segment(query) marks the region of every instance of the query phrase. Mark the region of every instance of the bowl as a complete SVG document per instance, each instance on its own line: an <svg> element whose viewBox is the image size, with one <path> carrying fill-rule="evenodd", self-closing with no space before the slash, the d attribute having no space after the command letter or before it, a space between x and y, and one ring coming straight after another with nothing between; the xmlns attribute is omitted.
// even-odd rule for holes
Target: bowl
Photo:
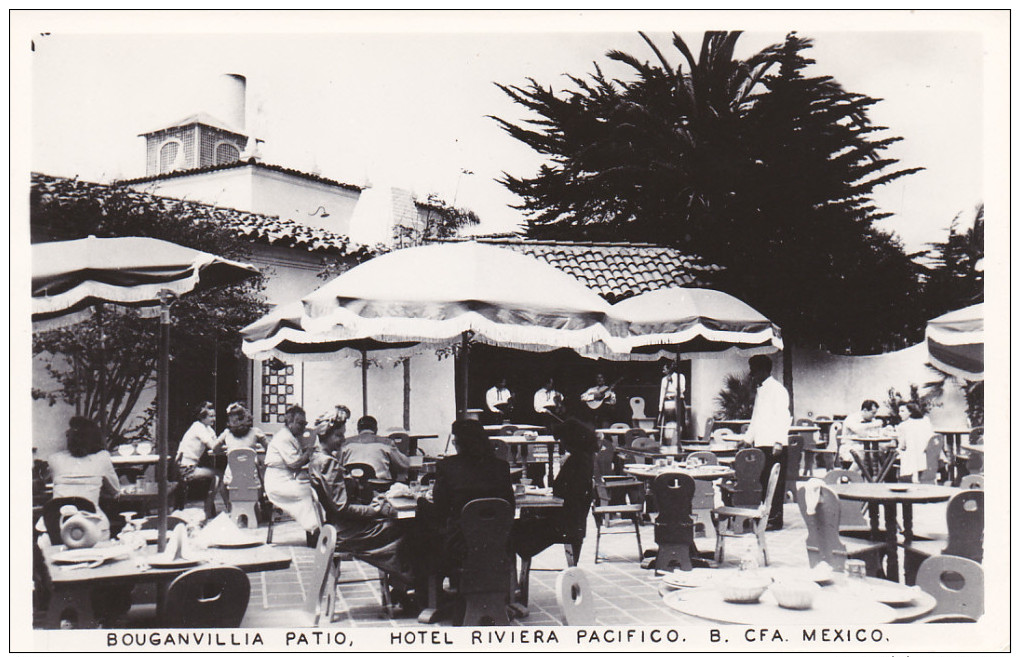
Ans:
<svg viewBox="0 0 1020 657"><path fill-rule="evenodd" d="M135 446L129 443L125 443L118 446L117 449L118 454L122 456L129 456L135 454Z"/></svg>
<svg viewBox="0 0 1020 657"><path fill-rule="evenodd" d="M720 584L720 591L724 600L728 602L746 604L757 603L772 581L762 576L743 576L737 575Z"/></svg>
<svg viewBox="0 0 1020 657"><path fill-rule="evenodd" d="M799 610L808 609L812 607L815 596L820 588L815 582L791 580L790 581L776 582L769 589L780 607Z"/></svg>
<svg viewBox="0 0 1020 657"><path fill-rule="evenodd" d="M142 455L148 455L152 453L153 449L153 443L145 441L147 442L137 442L136 449L137 454Z"/></svg>

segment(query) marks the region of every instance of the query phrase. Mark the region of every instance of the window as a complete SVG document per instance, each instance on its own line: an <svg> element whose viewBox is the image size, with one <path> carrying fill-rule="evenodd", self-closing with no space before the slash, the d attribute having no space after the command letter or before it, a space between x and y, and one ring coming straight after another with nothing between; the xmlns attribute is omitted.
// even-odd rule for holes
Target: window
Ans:
<svg viewBox="0 0 1020 657"><path fill-rule="evenodd" d="M218 165L227 164L235 162L239 159L239 151L234 145L227 143L221 143L216 146L215 155L215 164Z"/></svg>
<svg viewBox="0 0 1020 657"><path fill-rule="evenodd" d="M159 173L168 173L174 170L180 152L181 145L179 141L171 141L164 144L159 151Z"/></svg>

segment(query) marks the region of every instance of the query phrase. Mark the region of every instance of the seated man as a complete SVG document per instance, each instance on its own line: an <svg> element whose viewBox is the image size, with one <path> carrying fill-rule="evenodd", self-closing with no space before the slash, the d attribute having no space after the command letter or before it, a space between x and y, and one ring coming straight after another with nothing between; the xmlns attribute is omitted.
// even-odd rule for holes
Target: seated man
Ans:
<svg viewBox="0 0 1020 657"><path fill-rule="evenodd" d="M853 466L852 450L861 449L862 445L854 442L853 437L877 437L882 426L882 421L876 417L880 405L876 401L868 399L862 402L860 411L848 415L843 424L843 438L841 443L839 456L844 466Z"/></svg>
<svg viewBox="0 0 1020 657"><path fill-rule="evenodd" d="M351 463L363 463L373 467L377 478L387 480L406 480L410 464L408 459L389 438L377 435L378 423L373 416L363 416L357 422L358 435L346 440L341 448L340 463L345 466Z"/></svg>

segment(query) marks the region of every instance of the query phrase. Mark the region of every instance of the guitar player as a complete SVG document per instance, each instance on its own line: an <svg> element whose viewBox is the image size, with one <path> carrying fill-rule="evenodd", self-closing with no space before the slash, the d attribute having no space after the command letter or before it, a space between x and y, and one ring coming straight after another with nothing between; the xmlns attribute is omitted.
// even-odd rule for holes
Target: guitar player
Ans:
<svg viewBox="0 0 1020 657"><path fill-rule="evenodd" d="M581 400L587 404L592 413L592 420L595 428L604 428L608 425L618 399L614 390L619 381L611 385L607 385L603 374L599 373L596 377L595 385L586 390L581 396Z"/></svg>

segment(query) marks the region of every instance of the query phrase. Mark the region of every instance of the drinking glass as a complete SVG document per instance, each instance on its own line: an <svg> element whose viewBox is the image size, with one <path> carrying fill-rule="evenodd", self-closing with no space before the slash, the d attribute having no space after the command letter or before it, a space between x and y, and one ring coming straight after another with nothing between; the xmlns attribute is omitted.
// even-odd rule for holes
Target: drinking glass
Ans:
<svg viewBox="0 0 1020 657"><path fill-rule="evenodd" d="M856 592L863 592L867 585L866 576L866 565L863 560L851 559L846 562L847 584L848 588Z"/></svg>

